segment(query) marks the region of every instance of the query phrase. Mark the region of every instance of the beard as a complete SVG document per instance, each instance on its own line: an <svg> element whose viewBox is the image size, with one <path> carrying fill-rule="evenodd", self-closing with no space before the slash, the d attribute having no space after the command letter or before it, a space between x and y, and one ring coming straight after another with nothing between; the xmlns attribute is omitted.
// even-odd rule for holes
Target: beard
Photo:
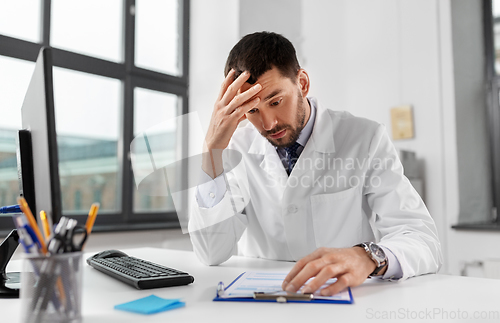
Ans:
<svg viewBox="0 0 500 323"><path fill-rule="evenodd" d="M294 144L298 138L305 125L306 108L300 91L297 91L297 98L298 96L296 119L297 120L295 125L283 124L279 124L270 131L262 131L261 134L264 137L274 146L278 148L285 148L290 146ZM273 139L268 136L278 133L285 129L289 132L288 139L285 138Z"/></svg>

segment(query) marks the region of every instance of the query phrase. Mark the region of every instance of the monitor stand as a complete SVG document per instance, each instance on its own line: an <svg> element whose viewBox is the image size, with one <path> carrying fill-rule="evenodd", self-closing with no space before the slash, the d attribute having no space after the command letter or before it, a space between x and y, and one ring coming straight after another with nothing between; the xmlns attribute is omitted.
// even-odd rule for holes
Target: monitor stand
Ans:
<svg viewBox="0 0 500 323"><path fill-rule="evenodd" d="M19 289L6 286L11 285L19 286L20 280L20 272L6 273L6 269L7 265L15 251L19 243L19 238L17 230L12 230L4 241L0 245L0 298L19 298Z"/></svg>

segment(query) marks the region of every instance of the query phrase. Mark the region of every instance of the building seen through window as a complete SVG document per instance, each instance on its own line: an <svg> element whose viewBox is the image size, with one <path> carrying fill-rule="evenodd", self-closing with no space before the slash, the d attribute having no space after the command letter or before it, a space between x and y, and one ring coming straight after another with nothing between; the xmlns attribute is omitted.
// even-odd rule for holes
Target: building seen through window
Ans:
<svg viewBox="0 0 500 323"><path fill-rule="evenodd" d="M116 206L110 203L117 200L117 183L116 179L117 167L115 160L117 145L117 141L112 141L71 137L59 136L58 141L63 209L71 212L78 211L88 212L88 206L95 202L100 202L103 209L112 209ZM15 147L15 138L17 130L0 129L0 205L15 204L19 191L19 185L17 177L17 161ZM152 196L138 192L135 196L134 204L138 210L159 210L164 209L173 210L174 206L171 199L167 196ZM167 133L149 139L155 141L161 142L165 150L175 154L175 133ZM78 173L72 173L70 169L77 169Z"/></svg>

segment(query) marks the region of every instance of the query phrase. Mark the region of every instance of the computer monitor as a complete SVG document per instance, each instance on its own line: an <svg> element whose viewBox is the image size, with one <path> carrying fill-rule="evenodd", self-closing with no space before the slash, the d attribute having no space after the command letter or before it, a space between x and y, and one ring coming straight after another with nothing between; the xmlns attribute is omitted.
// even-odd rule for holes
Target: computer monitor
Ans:
<svg viewBox="0 0 500 323"><path fill-rule="evenodd" d="M58 154L56 134L53 87L52 60L52 53L50 48L42 47L39 53L31 80L28 87L22 107L22 124L23 130L19 131L17 153L19 182L21 195L25 197L33 213L38 217L41 210L45 211L50 219L58 220L61 215L61 199L60 182L58 168Z"/></svg>

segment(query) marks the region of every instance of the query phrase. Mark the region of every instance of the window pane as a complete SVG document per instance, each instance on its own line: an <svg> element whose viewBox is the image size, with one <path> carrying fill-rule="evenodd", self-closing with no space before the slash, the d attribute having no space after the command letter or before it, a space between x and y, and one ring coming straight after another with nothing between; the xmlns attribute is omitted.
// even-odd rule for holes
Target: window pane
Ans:
<svg viewBox="0 0 500 323"><path fill-rule="evenodd" d="M139 88L135 88L134 93L134 136L139 144L132 148L135 155L134 172L145 171L147 176L140 183L139 190L135 184L133 207L134 212L159 212L175 210L173 203L168 191L168 180L175 180L166 178L163 167L173 164L176 160L177 139L176 135L177 127L175 118L178 114L178 109L181 99L175 95Z"/></svg>
<svg viewBox="0 0 500 323"><path fill-rule="evenodd" d="M21 116L21 108L34 68L34 63L16 59L0 56L0 87L1 91L0 100L0 200L0 206L17 204L17 197L19 194L19 186L17 176L16 141L16 132L22 127Z"/></svg>
<svg viewBox="0 0 500 323"><path fill-rule="evenodd" d="M41 42L41 0L0 0L0 34L29 41L38 43Z"/></svg>
<svg viewBox="0 0 500 323"><path fill-rule="evenodd" d="M60 48L112 61L121 62L123 58L122 52L123 24L123 0L108 0L104 1L98 0L72 1L64 0L52 0L51 33L51 46Z"/></svg>
<svg viewBox="0 0 500 323"><path fill-rule="evenodd" d="M117 184L120 180L117 153L117 146L119 135L121 96L121 82L117 80L54 67L54 92L57 136L59 152L59 169L61 184L63 214L70 212L88 212L93 202L101 202L101 211L119 211L120 189Z"/></svg>
<svg viewBox="0 0 500 323"><path fill-rule="evenodd" d="M180 60L181 55L179 45L180 33L178 28L179 22L179 10L178 0L137 0L136 3L135 25L136 29L135 34L135 65L141 67L177 76L181 75Z"/></svg>

